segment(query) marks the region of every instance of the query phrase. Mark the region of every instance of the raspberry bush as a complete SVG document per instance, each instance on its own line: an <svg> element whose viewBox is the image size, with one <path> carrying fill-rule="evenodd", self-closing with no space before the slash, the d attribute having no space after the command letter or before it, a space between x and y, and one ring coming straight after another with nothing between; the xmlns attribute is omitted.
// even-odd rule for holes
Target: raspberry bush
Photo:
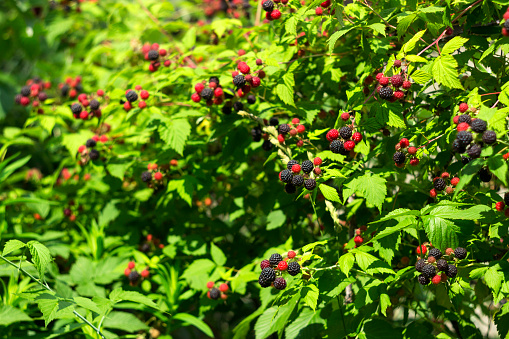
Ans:
<svg viewBox="0 0 509 339"><path fill-rule="evenodd" d="M53 1L5 1L0 3L3 53L0 87L0 280L0 337L139 338L217 337L222 338L376 338L381 336L458 338L507 337L509 332L508 163L509 70L504 52L509 49L509 2L502 0L443 2L248 0L168 1L59 0Z"/></svg>

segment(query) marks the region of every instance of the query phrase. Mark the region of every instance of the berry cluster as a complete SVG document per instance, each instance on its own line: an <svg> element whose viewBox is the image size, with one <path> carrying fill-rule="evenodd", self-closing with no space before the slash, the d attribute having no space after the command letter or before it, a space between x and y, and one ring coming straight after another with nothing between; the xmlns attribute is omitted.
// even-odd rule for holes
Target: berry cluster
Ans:
<svg viewBox="0 0 509 339"><path fill-rule="evenodd" d="M367 227L365 226L361 226L361 227L355 230L356 237L355 235L354 239L355 247L357 247L361 246L364 241L364 239L362 235L362 232L367 230Z"/></svg>
<svg viewBox="0 0 509 339"><path fill-rule="evenodd" d="M100 118L102 114L100 107L100 103L97 99L95 95L88 96L83 93L78 96L79 103L73 103L70 107L74 118L77 119L87 120L94 117ZM102 90L98 90L97 95L101 94L104 95L104 93ZM84 109L88 108L89 112Z"/></svg>
<svg viewBox="0 0 509 339"><path fill-rule="evenodd" d="M445 194L450 194L454 193L454 187L458 184L460 180L458 177L454 177L449 180L450 176L450 174L446 172L444 172L439 176L434 178L433 181L433 186L435 187L430 190L430 197L432 198L436 198L439 192L445 192ZM450 181L449 183L447 182Z"/></svg>
<svg viewBox="0 0 509 339"><path fill-rule="evenodd" d="M506 36L507 38L509 35L509 6L503 16L504 21L503 22L503 26L501 31L502 35Z"/></svg>
<svg viewBox="0 0 509 339"><path fill-rule="evenodd" d="M454 250L448 247L444 256L438 248L432 248L429 250L427 259L419 259L415 265L416 270L421 273L418 277L419 284L427 285L431 282L436 285L447 280L447 278L454 278L457 274L457 268L454 264L456 260L460 260L466 258L467 252L465 248L458 247ZM426 246L423 245L423 255L425 252Z"/></svg>
<svg viewBox="0 0 509 339"><path fill-rule="evenodd" d="M402 90L408 90L411 86L411 82L407 80L407 75L402 71L399 73L395 73L391 78L387 77L382 73L378 73L376 76L379 86L376 88L380 98L392 102L394 102L398 100L402 100L405 96L405 92ZM400 60L394 60L394 69L400 68L402 64Z"/></svg>
<svg viewBox="0 0 509 339"><path fill-rule="evenodd" d="M133 108L132 104L138 100L140 98L142 99L138 102L138 106L141 110L147 107L147 104L145 100L149 98L150 95L148 91L142 89L141 85L137 85L136 87L135 85L135 90L130 89L126 91L125 96L127 101L122 101L119 103L123 104L123 107L126 112L128 112Z"/></svg>
<svg viewBox="0 0 509 339"><path fill-rule="evenodd" d="M146 242L145 242L139 246L141 247L139 248L141 252L146 253L152 250L157 249L162 249L164 248L164 244L162 244L159 238L154 238L152 234L148 234L146 237Z"/></svg>
<svg viewBox="0 0 509 339"><path fill-rule="evenodd" d="M277 0L273 1L269 0L267 0L262 3L262 7L265 12L266 12L266 20L271 21L276 20L280 18L282 14L280 10L276 8L275 8L280 2L284 5L288 3L288 0Z"/></svg>
<svg viewBox="0 0 509 339"><path fill-rule="evenodd" d="M76 219L76 212L78 212L83 209L80 207L75 208L75 204L74 200L70 200L68 203L68 205L63 211L64 216L68 218L70 220L68 221L74 222Z"/></svg>
<svg viewBox="0 0 509 339"><path fill-rule="evenodd" d="M124 275L129 279L131 287L135 285L139 282L140 278L146 279L149 277L150 273L148 269L148 268L143 269L139 274L135 267L135 262L131 261L130 261L124 271Z"/></svg>
<svg viewBox="0 0 509 339"><path fill-rule="evenodd" d="M278 127L279 136L278 134L278 142L282 144L287 140L285 139L296 138L296 145L301 148L304 144L304 141L302 135L306 130L304 125L300 124L300 120L297 118L293 118L290 124L280 124Z"/></svg>
<svg viewBox="0 0 509 339"><path fill-rule="evenodd" d="M497 136L495 132L487 129L487 122L478 118L472 118L470 114L473 110L475 112L478 110L474 107L469 107L468 103L461 103L459 106L459 112L463 114L455 116L453 120L456 125L457 123L457 133L456 138L453 142L453 151L462 154L466 152L469 158L467 162L472 159L479 158L482 151L483 144L491 145L495 143L497 139ZM475 137L473 134L469 131L475 132Z"/></svg>
<svg viewBox="0 0 509 339"><path fill-rule="evenodd" d="M228 297L229 296L225 293L229 291L229 287L227 283L221 283L218 288L214 287L215 283L211 281L209 281L206 286L210 290L207 292L207 296L209 299L216 300L220 298L225 301Z"/></svg>
<svg viewBox="0 0 509 339"><path fill-rule="evenodd" d="M159 48L159 44L155 43L151 45L149 43L145 43L142 48L142 52L144 55L145 60L150 61L149 68L149 72L154 72L158 70L161 65L161 60L166 68L171 65L171 61L168 59L163 60L162 58L166 57L168 54L167 50Z"/></svg>
<svg viewBox="0 0 509 339"><path fill-rule="evenodd" d="M41 102L44 102L49 96L43 91L51 88L51 82L44 82L39 78L35 78L27 81L26 85L21 88L20 93L15 96L15 102L23 106L28 106L31 102L33 107L39 107ZM42 109L38 109L38 113L43 113Z"/></svg>
<svg viewBox="0 0 509 339"><path fill-rule="evenodd" d="M95 148L98 142L104 143L108 141L108 137L104 135L100 137L96 135L92 138L87 140L85 145L79 146L78 151L81 157L80 163L85 164L90 160L94 161L95 160L99 159L100 155L99 151Z"/></svg>
<svg viewBox="0 0 509 339"><path fill-rule="evenodd" d="M326 9L327 9L327 15L334 15L335 13L335 9L332 9L332 13L330 8L331 2L331 0L326 0L320 4L320 7L317 7L315 10L315 14L319 16L323 14L323 10Z"/></svg>
<svg viewBox="0 0 509 339"><path fill-rule="evenodd" d="M273 285L277 290L282 290L286 288L286 281L283 276L283 273L286 272L292 276L295 276L301 272L301 265L296 261L292 261L297 254L293 251L289 251L287 255L287 259L284 260L282 255L276 253L272 254L268 260L263 260L260 265L262 271L259 277L258 281L261 287L265 288Z"/></svg>
<svg viewBox="0 0 509 339"><path fill-rule="evenodd" d="M233 98L233 95L231 93L225 92L220 84L218 77L213 76L209 79L208 84L204 81L197 83L194 88L196 92L192 94L191 99L195 102L199 102L203 99L209 107L214 104L219 105L223 102L225 98Z"/></svg>
<svg viewBox="0 0 509 339"><path fill-rule="evenodd" d="M505 216L508 217L509 217L509 207L507 208L504 207L509 206L509 193L505 193L503 201L500 201L495 204L495 207L498 212L504 212Z"/></svg>
<svg viewBox="0 0 509 339"><path fill-rule="evenodd" d="M310 191L316 187L316 182L314 177L321 174L321 169L318 167L322 162L321 158L316 157L313 161L307 160L303 161L301 165L295 160L290 160L287 164L287 168L279 173L279 180L286 183L285 188L285 193L292 194L296 192L297 187L304 185L305 188Z"/></svg>
<svg viewBox="0 0 509 339"><path fill-rule="evenodd" d="M148 183L146 184L150 187L156 187L162 185L165 174L160 170L158 165L154 163L149 163L147 166L147 171L146 171L141 174L141 178L143 182Z"/></svg>
<svg viewBox="0 0 509 339"><path fill-rule="evenodd" d="M68 77L66 78L65 83L60 83L58 87L59 87L60 91L62 97L68 97L72 99L74 99L78 94L79 93L83 92L83 87L81 83L82 78L80 77L82 76L77 76L73 79L72 77Z"/></svg>
<svg viewBox="0 0 509 339"><path fill-rule="evenodd" d="M330 143L329 148L332 152L336 154L347 155L354 149L356 144L362 140L362 133L353 131L353 126L348 125L342 127L339 131L336 129L332 129L327 132L326 137ZM350 115L349 113L343 113L341 117L344 121L344 117L345 118L349 119ZM340 138L342 140L337 140ZM348 115L348 118L345 116Z"/></svg>
<svg viewBox="0 0 509 339"><path fill-rule="evenodd" d="M412 166L417 166L419 163L419 159L415 156L418 150L415 146L410 146L409 140L406 138L402 138L395 146L396 151L393 156L393 159L397 167L400 168L404 167L407 159L410 159L409 164Z"/></svg>

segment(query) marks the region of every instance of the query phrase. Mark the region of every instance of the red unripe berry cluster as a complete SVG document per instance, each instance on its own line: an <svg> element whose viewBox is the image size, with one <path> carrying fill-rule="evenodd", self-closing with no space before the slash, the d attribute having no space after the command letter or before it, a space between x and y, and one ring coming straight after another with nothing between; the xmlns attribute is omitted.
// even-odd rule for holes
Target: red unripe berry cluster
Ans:
<svg viewBox="0 0 509 339"><path fill-rule="evenodd" d="M410 142L407 138L403 138L396 144L395 148L397 152L401 152L405 154L405 161L401 163L395 163L396 167L400 168L404 167L405 163L406 163L406 159L410 159L408 163L412 166L416 166L419 164L419 160L416 155L416 154L418 150L419 149L414 146L410 146Z"/></svg>

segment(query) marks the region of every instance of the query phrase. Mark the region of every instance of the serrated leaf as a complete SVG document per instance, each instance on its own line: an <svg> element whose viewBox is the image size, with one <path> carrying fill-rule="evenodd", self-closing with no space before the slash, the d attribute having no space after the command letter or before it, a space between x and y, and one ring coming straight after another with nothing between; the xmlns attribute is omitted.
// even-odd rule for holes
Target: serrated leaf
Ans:
<svg viewBox="0 0 509 339"><path fill-rule="evenodd" d="M219 266L223 266L226 262L227 259L225 255L221 249L213 243L211 243L211 256L214 262Z"/></svg>
<svg viewBox="0 0 509 339"><path fill-rule="evenodd" d="M424 84L428 82L428 81L432 79L432 75L424 71L417 69L412 73L411 78L412 79L417 83L420 84Z"/></svg>
<svg viewBox="0 0 509 339"><path fill-rule="evenodd" d="M60 316L64 315L73 311L72 303L60 300L55 296L49 293L45 293L38 296L35 300L42 314L45 321L46 328L50 322Z"/></svg>
<svg viewBox="0 0 509 339"><path fill-rule="evenodd" d="M34 240L27 243L26 245L30 252L32 257L32 261L37 269L42 280L45 270L47 266L52 260L50 252L48 248L39 242Z"/></svg>
<svg viewBox="0 0 509 339"><path fill-rule="evenodd" d="M275 229L280 227L284 224L286 220L286 216L284 212L281 210L276 210L270 212L267 217L268 223L266 227L267 230L270 230Z"/></svg>
<svg viewBox="0 0 509 339"><path fill-rule="evenodd" d="M181 155L183 155L183 151L188 137L189 137L191 130L191 126L187 120L183 119L175 119L170 121L166 120L164 123L160 124L158 130L161 137L167 144L165 148L170 148L174 150Z"/></svg>
<svg viewBox="0 0 509 339"><path fill-rule="evenodd" d="M74 299L73 299L76 303L77 305L89 310L90 310L98 314L101 314L101 311L95 302L94 303L91 299L80 297L74 297Z"/></svg>
<svg viewBox="0 0 509 339"><path fill-rule="evenodd" d="M304 300L309 307L315 311L316 309L319 294L319 290L317 286L313 284L311 284L304 287L303 290L305 290L305 295Z"/></svg>
<svg viewBox="0 0 509 339"><path fill-rule="evenodd" d="M5 244L4 249L2 255L5 256L7 254L19 249L25 247L25 243L22 242L16 239L11 239L13 240L10 240Z"/></svg>
<svg viewBox="0 0 509 339"><path fill-rule="evenodd" d="M427 62L428 60L420 56L414 55L406 55L405 58L407 61L414 62Z"/></svg>
<svg viewBox="0 0 509 339"><path fill-rule="evenodd" d="M433 76L436 81L440 84L450 88L464 89L459 80L457 68L458 64L452 55L441 55L435 59L432 70Z"/></svg>
<svg viewBox="0 0 509 339"><path fill-rule="evenodd" d="M382 293L380 296L380 303L381 311L384 316L387 316L386 312L389 306L391 306L391 303L389 295L385 293Z"/></svg>
<svg viewBox="0 0 509 339"><path fill-rule="evenodd" d="M385 30L386 26L382 23L372 23L374 24L370 24L368 27L373 29L376 32L384 36L386 36L386 34Z"/></svg>
<svg viewBox="0 0 509 339"><path fill-rule="evenodd" d="M464 45L469 39L458 36L456 36L445 44L441 52L443 54L450 54L452 53Z"/></svg>
<svg viewBox="0 0 509 339"><path fill-rule="evenodd" d="M345 184L345 187L350 189L351 191L356 192L366 199L367 202L377 207L381 212L382 205L384 201L387 194L386 180L378 175L369 172L361 176L356 177L349 182Z"/></svg>
<svg viewBox="0 0 509 339"><path fill-rule="evenodd" d="M175 314L172 318L176 320L179 320L183 322L187 325L191 325L194 326L208 336L213 338L214 336L213 332L207 324L201 320L192 315L188 313L177 313L179 314Z"/></svg>
<svg viewBox="0 0 509 339"><path fill-rule="evenodd" d="M348 277L351 269L352 268L354 264L355 258L353 254L348 252L349 253L344 254L339 258L338 263L339 266L341 271Z"/></svg>
<svg viewBox="0 0 509 339"><path fill-rule="evenodd" d="M508 185L508 181L507 177L509 168L507 162L506 162L501 154L496 154L496 155L489 157L487 161L488 166L490 171L497 176L497 178L503 182L506 187Z"/></svg>
<svg viewBox="0 0 509 339"><path fill-rule="evenodd" d="M411 14L406 16L398 18L397 32L399 37L400 37L404 34L405 34L408 29L410 25L417 17L417 15L415 14Z"/></svg>
<svg viewBox="0 0 509 339"><path fill-rule="evenodd" d="M331 35L329 39L328 38L329 53L333 53L332 52L338 39L342 37L345 34L354 28L353 26L345 26Z"/></svg>
<svg viewBox="0 0 509 339"><path fill-rule="evenodd" d="M136 302L153 308L157 308L157 306L151 299L140 293L135 291L125 291L120 288L117 288L111 292L109 296L110 300L114 302L129 301Z"/></svg>
<svg viewBox="0 0 509 339"><path fill-rule="evenodd" d="M286 21L285 26L286 31L291 34L294 35L296 35L297 23L297 17L295 16L290 16L290 18Z"/></svg>
<svg viewBox="0 0 509 339"><path fill-rule="evenodd" d="M0 308L0 326L8 326L11 324L24 321L33 321L29 316L22 311L12 306L8 305L2 305Z"/></svg>
<svg viewBox="0 0 509 339"><path fill-rule="evenodd" d="M410 40L403 45L402 50L405 52L403 53L407 53L411 51L415 48L417 41L422 38L423 35L425 34L426 30L422 30L422 31L417 32Z"/></svg>
<svg viewBox="0 0 509 339"><path fill-rule="evenodd" d="M460 228L453 223L452 221L442 218L431 215L427 216L422 216L425 231L430 241L434 246L442 251L449 247L454 248L458 247L458 237L457 233L460 233Z"/></svg>
<svg viewBox="0 0 509 339"><path fill-rule="evenodd" d="M278 96L284 103L288 105L295 106L294 101L293 94L293 90L290 88L285 84L279 83L276 87L276 92Z"/></svg>
<svg viewBox="0 0 509 339"><path fill-rule="evenodd" d="M319 185L319 188L322 193L327 200L331 201L340 202L340 201L337 190L334 188L322 183L322 184Z"/></svg>
<svg viewBox="0 0 509 339"><path fill-rule="evenodd" d="M106 328L116 329L130 333L144 330L145 331L149 329L147 325L139 319L133 314L125 312L112 311L114 312L109 313L102 324Z"/></svg>

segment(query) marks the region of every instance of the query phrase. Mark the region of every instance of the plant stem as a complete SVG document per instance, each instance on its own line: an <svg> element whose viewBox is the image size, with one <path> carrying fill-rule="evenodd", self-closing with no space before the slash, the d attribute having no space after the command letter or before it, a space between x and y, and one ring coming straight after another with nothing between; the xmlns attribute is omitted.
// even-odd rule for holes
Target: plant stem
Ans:
<svg viewBox="0 0 509 339"><path fill-rule="evenodd" d="M29 277L40 285L47 290L51 292L55 292L53 290L39 279L36 278L20 266L18 266L14 263L6 258L4 256L0 255L0 259L4 260L5 262L14 267ZM102 339L106 339L99 329L97 328L85 318L75 310L73 310L73 312L76 316L82 320L93 329L95 330L98 335L100 335Z"/></svg>

